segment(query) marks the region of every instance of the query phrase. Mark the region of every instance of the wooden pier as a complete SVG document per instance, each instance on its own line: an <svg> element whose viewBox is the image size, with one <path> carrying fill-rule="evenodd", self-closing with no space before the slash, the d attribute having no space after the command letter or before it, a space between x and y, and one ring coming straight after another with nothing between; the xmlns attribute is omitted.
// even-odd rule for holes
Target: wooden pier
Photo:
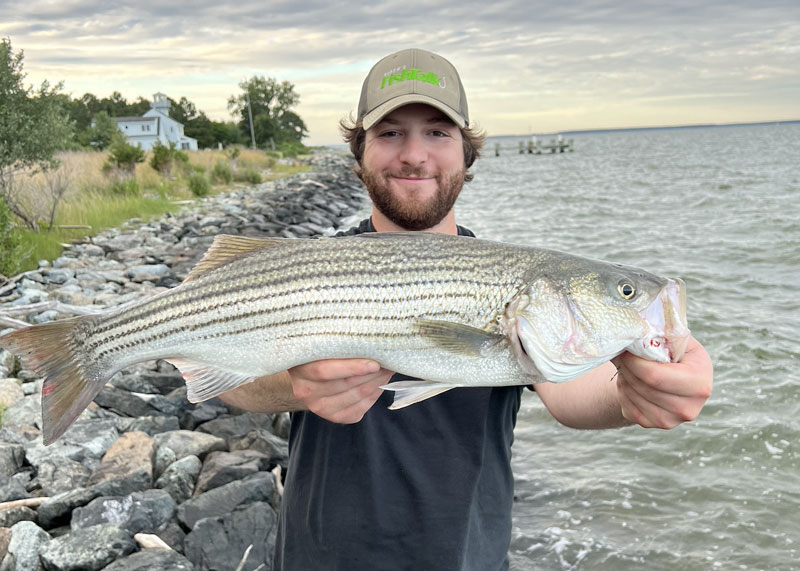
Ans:
<svg viewBox="0 0 800 571"><path fill-rule="evenodd" d="M536 136L530 138L527 142L523 141L519 141L518 154L535 154L539 155L548 153L553 154L557 153L574 152L573 139L564 140L561 136L552 139L548 142L539 141ZM495 156L500 156L501 147L499 143L495 143Z"/></svg>

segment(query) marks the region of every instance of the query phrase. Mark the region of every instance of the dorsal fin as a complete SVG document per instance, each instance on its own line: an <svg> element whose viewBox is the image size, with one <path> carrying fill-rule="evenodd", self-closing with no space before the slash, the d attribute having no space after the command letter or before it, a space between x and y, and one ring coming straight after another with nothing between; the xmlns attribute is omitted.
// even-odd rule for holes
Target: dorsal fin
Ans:
<svg viewBox="0 0 800 571"><path fill-rule="evenodd" d="M193 268L184 281L188 282L212 270L220 267L240 257L265 248L275 246L287 238L261 238L227 235L217 235L203 257Z"/></svg>

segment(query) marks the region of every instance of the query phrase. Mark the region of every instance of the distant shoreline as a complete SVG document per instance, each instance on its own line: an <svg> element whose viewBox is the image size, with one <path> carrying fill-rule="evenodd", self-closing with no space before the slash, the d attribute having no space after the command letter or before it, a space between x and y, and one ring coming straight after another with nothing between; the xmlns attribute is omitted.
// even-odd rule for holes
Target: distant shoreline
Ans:
<svg viewBox="0 0 800 571"><path fill-rule="evenodd" d="M690 124L685 125L663 126L634 127L612 128L584 129L543 133L519 134L491 135L487 137L491 139L498 138L513 138L537 136L576 135L602 133L633 132L657 130L695 129L706 128L719 128L751 126L794 125L800 124L800 119L793 120L782 120L750 122L728 123Z"/></svg>

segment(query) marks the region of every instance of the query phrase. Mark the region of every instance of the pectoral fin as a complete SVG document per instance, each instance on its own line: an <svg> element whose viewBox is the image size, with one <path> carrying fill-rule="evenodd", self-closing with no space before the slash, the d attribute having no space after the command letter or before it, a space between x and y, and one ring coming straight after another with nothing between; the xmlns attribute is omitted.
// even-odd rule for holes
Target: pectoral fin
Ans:
<svg viewBox="0 0 800 571"><path fill-rule="evenodd" d="M446 351L460 355L472 357L481 357L504 340L505 336L495 333L491 333L484 330L461 324L438 320L420 320L416 322L418 333Z"/></svg>
<svg viewBox="0 0 800 571"><path fill-rule="evenodd" d="M422 380L414 381L399 381L381 386L382 389L394 391L395 395L394 401L389 407L390 410L396 410L422 401L447 391L456 387L453 385Z"/></svg>

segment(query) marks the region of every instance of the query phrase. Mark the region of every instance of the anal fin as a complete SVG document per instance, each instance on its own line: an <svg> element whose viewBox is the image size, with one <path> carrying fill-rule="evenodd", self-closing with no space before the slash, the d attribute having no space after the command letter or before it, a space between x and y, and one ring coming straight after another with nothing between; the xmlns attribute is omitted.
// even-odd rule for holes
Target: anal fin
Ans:
<svg viewBox="0 0 800 571"><path fill-rule="evenodd" d="M379 387L385 390L395 391L395 397L393 403L389 407L390 410L397 410L420 402L427 399L438 395L455 387L455 385L422 380L417 380L413 381L398 381Z"/></svg>
<svg viewBox="0 0 800 571"><path fill-rule="evenodd" d="M223 370L182 358L170 358L165 360L179 369L187 384L187 399L193 403L205 401L244 384L254 381L258 377L250 375Z"/></svg>

